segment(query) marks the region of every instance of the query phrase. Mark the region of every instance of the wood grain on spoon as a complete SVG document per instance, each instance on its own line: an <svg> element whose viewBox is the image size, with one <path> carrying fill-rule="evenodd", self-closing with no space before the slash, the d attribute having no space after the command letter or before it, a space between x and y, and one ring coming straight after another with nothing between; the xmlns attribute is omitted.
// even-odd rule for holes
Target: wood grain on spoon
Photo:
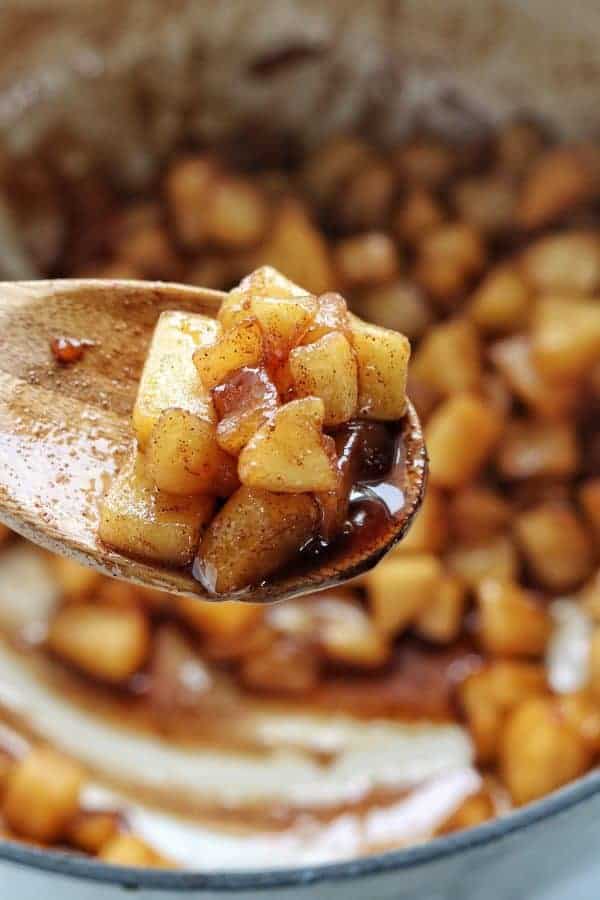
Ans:
<svg viewBox="0 0 600 900"><path fill-rule="evenodd" d="M167 569L126 557L102 545L97 538L100 501L132 438L130 417L144 360L156 320L163 310L175 309L215 316L224 295L220 292L173 284L129 281L59 280L0 284L0 521L37 543L111 575L145 585L186 595L207 596L199 583L185 570ZM405 455L393 477L404 497L402 508L381 535L349 559L331 561L295 577L281 576L248 600L276 599L308 592L340 581L370 567L406 529L420 503L425 481L425 450L418 420L411 407L402 433ZM51 351L52 340L70 338L90 343L73 365L61 365Z"/></svg>

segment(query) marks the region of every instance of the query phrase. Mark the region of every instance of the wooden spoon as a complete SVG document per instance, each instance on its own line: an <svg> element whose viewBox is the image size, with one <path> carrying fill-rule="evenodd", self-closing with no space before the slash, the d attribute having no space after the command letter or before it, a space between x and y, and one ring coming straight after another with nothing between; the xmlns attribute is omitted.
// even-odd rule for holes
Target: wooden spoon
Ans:
<svg viewBox="0 0 600 900"><path fill-rule="evenodd" d="M189 571L165 568L121 555L97 540L100 501L132 438L130 416L150 338L159 314L167 308L198 312L214 317L224 296L221 292L173 284L135 281L59 280L0 284L0 520L30 540L109 575L173 593L209 598ZM340 583L371 568L404 534L421 502L426 476L426 456L420 424L411 405L399 434L398 461L390 478L401 501L397 510L359 546L324 560L308 571L285 573L241 597L254 602L291 597ZM51 341L62 336L92 342L81 359L72 365L60 365L51 351Z"/></svg>

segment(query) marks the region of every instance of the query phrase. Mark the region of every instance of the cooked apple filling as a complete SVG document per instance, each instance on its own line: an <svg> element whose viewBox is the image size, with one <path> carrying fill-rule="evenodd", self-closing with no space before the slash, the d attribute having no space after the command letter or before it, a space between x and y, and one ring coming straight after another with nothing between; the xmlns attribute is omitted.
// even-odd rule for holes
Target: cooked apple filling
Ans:
<svg viewBox="0 0 600 900"><path fill-rule="evenodd" d="M317 298L267 266L252 273L227 295L215 320L196 314L165 312L159 319L142 376L132 419L136 443L104 500L100 528L101 540L125 553L175 567L194 564L194 574L210 592L229 594L260 583L294 559L314 538L329 544L344 527L354 475L382 439L380 432L357 425L371 420L396 423L405 413L407 365L411 347L402 334L366 323L350 313L342 296L329 292Z"/></svg>

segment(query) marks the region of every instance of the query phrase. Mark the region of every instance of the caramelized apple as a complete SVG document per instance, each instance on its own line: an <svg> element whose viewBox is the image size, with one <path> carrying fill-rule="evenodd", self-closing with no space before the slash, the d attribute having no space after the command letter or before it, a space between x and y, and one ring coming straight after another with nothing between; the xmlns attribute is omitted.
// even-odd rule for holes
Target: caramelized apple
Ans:
<svg viewBox="0 0 600 900"><path fill-rule="evenodd" d="M247 486L288 493L334 490L337 484L337 475L334 459L322 433L325 410L323 401L315 396L293 401L279 408L271 418L252 437L240 454L238 468L240 480Z"/></svg>
<svg viewBox="0 0 600 900"><path fill-rule="evenodd" d="M260 582L291 560L316 531L319 519L317 502L308 494L289 494L275 493L243 485L226 503L210 524L201 543L194 571L208 589L217 593L230 593Z"/></svg>
<svg viewBox="0 0 600 900"><path fill-rule="evenodd" d="M181 566L189 565L192 561L199 542L202 529L212 514L214 499L206 495L194 496L179 496L159 491L151 481L144 469L143 459L133 451L128 457L120 471L113 481L102 505L99 535L104 542L126 554L146 558L162 564Z"/></svg>
<svg viewBox="0 0 600 900"><path fill-rule="evenodd" d="M215 413L209 392L204 387L192 359L195 349L213 344L220 332L219 324L206 316L167 311L161 315L157 324L141 378L133 414L133 427L140 448L144 449L148 442L153 428L164 409L176 407L188 411L199 420L214 423Z"/></svg>
<svg viewBox="0 0 600 900"><path fill-rule="evenodd" d="M244 367L237 371L228 381L224 382L213 389L213 398L219 420L216 431L216 439L220 447L228 453L237 456L253 435L264 423L270 414L276 410L279 404L277 389L264 368L254 368Z"/></svg>
<svg viewBox="0 0 600 900"><path fill-rule="evenodd" d="M293 380L293 390L297 397L320 397L323 401L325 410L324 423L327 426L339 425L350 420L356 413L358 401L357 363L354 351L346 338L338 332L330 332L318 340L305 346L295 348L289 355L290 372Z"/></svg>

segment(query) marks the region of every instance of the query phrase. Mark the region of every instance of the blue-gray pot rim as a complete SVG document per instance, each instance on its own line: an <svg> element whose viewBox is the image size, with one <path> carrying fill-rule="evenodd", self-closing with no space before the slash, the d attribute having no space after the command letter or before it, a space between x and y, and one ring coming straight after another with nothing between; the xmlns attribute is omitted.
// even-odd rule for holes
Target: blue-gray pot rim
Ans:
<svg viewBox="0 0 600 900"><path fill-rule="evenodd" d="M147 889L183 892L203 890L226 893L295 887L328 882L359 879L366 876L415 868L484 845L499 841L511 834L563 813L589 798L600 789L600 771L593 771L586 776L534 803L474 828L431 840L420 845L342 862L289 868L204 872L147 869L114 866L69 852L47 851L10 841L0 841L0 859L22 866L70 877L133 889Z"/></svg>

